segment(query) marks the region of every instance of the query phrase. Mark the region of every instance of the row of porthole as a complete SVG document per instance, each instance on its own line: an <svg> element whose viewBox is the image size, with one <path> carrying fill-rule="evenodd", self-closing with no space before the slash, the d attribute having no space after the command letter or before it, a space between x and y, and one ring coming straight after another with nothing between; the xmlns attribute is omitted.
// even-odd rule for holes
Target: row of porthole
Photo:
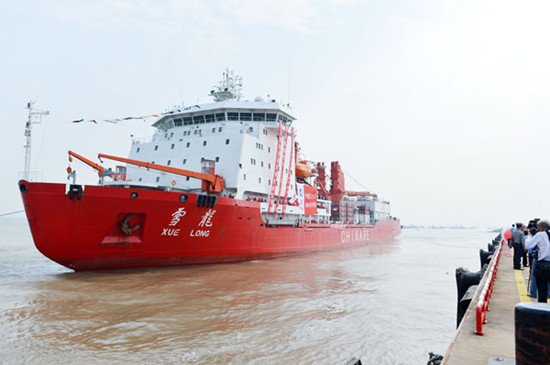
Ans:
<svg viewBox="0 0 550 365"><path fill-rule="evenodd" d="M226 145L229 145L230 141L230 139L226 139L225 142ZM155 151L157 151L159 146L160 145L155 145L154 150ZM139 153L141 148L139 147L136 148L136 153ZM190 146L190 142L187 142L186 144L186 148L189 148ZM207 141L205 140L202 145L205 146L207 145ZM173 149L175 148L175 144L171 144L171 149Z"/></svg>

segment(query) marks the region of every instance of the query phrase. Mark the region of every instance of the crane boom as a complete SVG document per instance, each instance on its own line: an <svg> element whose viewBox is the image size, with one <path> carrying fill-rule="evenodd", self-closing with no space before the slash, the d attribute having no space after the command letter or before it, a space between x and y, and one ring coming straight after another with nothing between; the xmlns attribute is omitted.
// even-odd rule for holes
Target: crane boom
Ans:
<svg viewBox="0 0 550 365"><path fill-rule="evenodd" d="M74 157L88 165L98 171L98 175L101 179L104 175L105 168L102 166L72 151L68 151L69 159L70 163L71 162L73 161L72 157Z"/></svg>
<svg viewBox="0 0 550 365"><path fill-rule="evenodd" d="M162 171L178 175L199 179L203 181L203 190L212 193L219 193L223 191L224 185L224 181L223 177L214 174L214 168L208 168L209 173L203 173L182 169L161 165L125 158L103 154L98 154L99 159L105 158L129 164L143 167L150 169Z"/></svg>

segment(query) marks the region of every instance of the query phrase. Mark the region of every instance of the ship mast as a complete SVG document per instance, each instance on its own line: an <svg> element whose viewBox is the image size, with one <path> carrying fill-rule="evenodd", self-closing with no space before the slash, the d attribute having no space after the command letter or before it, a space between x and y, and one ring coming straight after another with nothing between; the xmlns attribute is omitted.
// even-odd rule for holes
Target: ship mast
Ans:
<svg viewBox="0 0 550 365"><path fill-rule="evenodd" d="M238 101L242 96L242 78L239 76L234 74L234 72L227 67L223 74L223 80L218 83L210 93L210 94L214 99L215 102L219 102L234 99Z"/></svg>
<svg viewBox="0 0 550 365"><path fill-rule="evenodd" d="M33 124L39 124L41 121L41 117L45 115L49 115L49 111L44 111L36 109L33 109L33 105L37 102L29 101L26 108L28 109L28 116L25 128L25 133L26 141L24 146L25 148L25 165L23 175L23 179L28 181L29 177L31 158L31 130Z"/></svg>

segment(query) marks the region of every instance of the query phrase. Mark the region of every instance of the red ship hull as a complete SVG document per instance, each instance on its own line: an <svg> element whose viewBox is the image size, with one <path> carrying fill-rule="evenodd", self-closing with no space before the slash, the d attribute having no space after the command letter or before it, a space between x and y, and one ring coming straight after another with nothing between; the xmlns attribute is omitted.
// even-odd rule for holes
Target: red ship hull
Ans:
<svg viewBox="0 0 550 365"><path fill-rule="evenodd" d="M389 241L401 233L400 221L394 220L381 220L376 225L302 224L295 226L273 226L265 223L260 212L260 203L221 197L202 202L203 195L131 188L100 186L85 186L82 192L76 190L68 193L66 184L38 183L20 181L19 185L34 242L39 251L52 260L75 271L86 270L234 262L287 256L322 250L360 245L372 242Z"/></svg>

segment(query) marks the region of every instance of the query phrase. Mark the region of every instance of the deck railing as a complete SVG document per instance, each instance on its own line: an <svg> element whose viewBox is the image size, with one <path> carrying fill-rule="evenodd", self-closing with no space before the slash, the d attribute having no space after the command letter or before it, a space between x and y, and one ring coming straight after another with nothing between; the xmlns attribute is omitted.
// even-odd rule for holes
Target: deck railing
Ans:
<svg viewBox="0 0 550 365"><path fill-rule="evenodd" d="M486 312L488 308L496 276L501 253L504 242L503 239L494 253L491 261L488 268L487 278L484 285L476 307L476 328L475 333L478 335L483 335L483 326L487 321L487 317Z"/></svg>

